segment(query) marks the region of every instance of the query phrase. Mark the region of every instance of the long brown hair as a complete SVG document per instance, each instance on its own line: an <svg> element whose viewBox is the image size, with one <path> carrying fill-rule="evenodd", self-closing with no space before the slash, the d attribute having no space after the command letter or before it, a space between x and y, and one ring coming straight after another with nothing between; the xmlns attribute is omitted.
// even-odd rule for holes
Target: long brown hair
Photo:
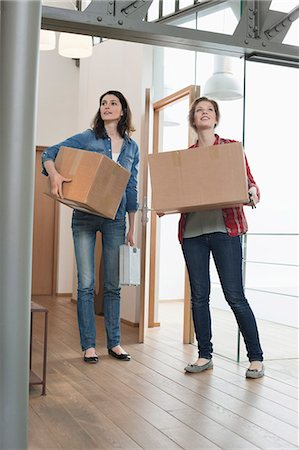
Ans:
<svg viewBox="0 0 299 450"><path fill-rule="evenodd" d="M101 95L99 102L99 108L96 115L93 120L91 126L95 133L97 138L102 138L106 135L106 131L104 126L104 122L101 117L100 111L100 107L102 103L103 98L107 95L112 95L116 96L119 100L121 104L122 108L122 115L117 125L117 130L119 134L123 139L126 133L130 136L135 130L132 124L132 114L130 108L126 99L122 93L118 91L110 90Z"/></svg>
<svg viewBox="0 0 299 450"><path fill-rule="evenodd" d="M220 118L220 113L218 104L215 100L207 98L208 97L197 97L193 102L190 109L188 118L190 127L192 127L197 133L197 129L194 123L194 116L196 107L198 103L205 101L211 103L215 111L216 116L217 124L218 125Z"/></svg>

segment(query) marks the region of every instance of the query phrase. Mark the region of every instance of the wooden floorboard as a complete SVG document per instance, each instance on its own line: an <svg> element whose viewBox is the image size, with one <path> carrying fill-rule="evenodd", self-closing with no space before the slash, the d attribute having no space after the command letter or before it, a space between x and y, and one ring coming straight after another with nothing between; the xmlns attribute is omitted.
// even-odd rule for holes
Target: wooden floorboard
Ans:
<svg viewBox="0 0 299 450"><path fill-rule="evenodd" d="M98 365L88 365L82 361L77 324L76 305L67 298L59 297L41 297L33 299L49 309L48 369L47 374L47 396L41 396L41 386L35 386L30 389L29 408L29 449L156 449L270 449L298 449L298 373L295 369L294 359L266 361L266 377L258 380L246 380L244 375L247 364L243 362L238 364L230 359L214 355L214 370L194 375L186 374L183 369L186 364L196 358L196 347L192 345L183 345L179 328L174 318L159 329L150 329L144 344L137 344L138 329L122 325L123 347L133 355L130 362L118 361L107 355L103 317L96 316L98 352L101 356ZM41 371L41 356L43 341L43 323L41 317L36 317L33 330L33 365L36 372ZM285 374L284 361L289 367Z"/></svg>

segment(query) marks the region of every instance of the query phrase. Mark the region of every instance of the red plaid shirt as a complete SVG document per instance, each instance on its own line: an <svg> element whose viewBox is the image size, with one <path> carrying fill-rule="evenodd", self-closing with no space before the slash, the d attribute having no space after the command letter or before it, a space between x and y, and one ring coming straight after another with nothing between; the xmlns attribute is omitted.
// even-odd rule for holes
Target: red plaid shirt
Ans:
<svg viewBox="0 0 299 450"><path fill-rule="evenodd" d="M246 218L243 209L242 205L235 207L222 209L223 217L225 226L229 235L233 237L239 235L246 233L248 229ZM257 191L258 198L260 198L260 192L251 173L247 160L246 155L245 157L246 169L247 173L248 183L248 188L255 186ZM182 243L185 226L186 222L187 214L181 214L179 225L178 236L180 243ZM214 145L236 142L235 140L226 139L220 138L216 133L215 138ZM197 144L195 144L189 148L195 148Z"/></svg>

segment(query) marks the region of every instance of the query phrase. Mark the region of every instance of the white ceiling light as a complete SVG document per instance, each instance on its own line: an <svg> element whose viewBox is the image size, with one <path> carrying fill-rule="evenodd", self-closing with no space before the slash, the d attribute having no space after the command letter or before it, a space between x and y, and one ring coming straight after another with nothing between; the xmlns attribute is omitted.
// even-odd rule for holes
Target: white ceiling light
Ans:
<svg viewBox="0 0 299 450"><path fill-rule="evenodd" d="M203 92L203 95L212 98L216 100L233 100L242 98L243 94L243 90L241 84L237 78L233 74L232 65L232 61L230 57L226 56L214 55L214 71L213 75L209 78L205 85Z"/></svg>
<svg viewBox="0 0 299 450"><path fill-rule="evenodd" d="M39 49L42 51L47 51L55 49L56 43L56 35L54 31L45 30L41 30L40 33L40 42Z"/></svg>
<svg viewBox="0 0 299 450"><path fill-rule="evenodd" d="M80 35L68 33L60 33L58 52L62 56L75 59L85 58L92 55L92 37L90 36Z"/></svg>

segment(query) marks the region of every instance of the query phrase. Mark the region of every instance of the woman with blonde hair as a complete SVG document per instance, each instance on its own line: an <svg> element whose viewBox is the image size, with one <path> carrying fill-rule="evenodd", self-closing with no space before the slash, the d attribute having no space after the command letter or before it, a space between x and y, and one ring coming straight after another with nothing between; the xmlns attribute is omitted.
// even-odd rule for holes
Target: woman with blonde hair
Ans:
<svg viewBox="0 0 299 450"><path fill-rule="evenodd" d="M209 270L210 254L212 254L225 298L235 315L239 328L244 339L250 365L246 372L246 378L258 378L264 376L263 356L255 317L245 296L242 280L242 252L240 236L247 232L247 224L242 205L236 207L204 211L192 212L181 216L179 224L179 236L190 279L192 311L193 319L198 346L198 359L193 363L186 366L185 371L191 373L198 373L213 368L212 355L213 351L210 310L209 306L210 296L210 275ZM210 146L234 142L233 140L220 138L214 131L219 121L220 115L218 105L214 100L204 97L200 97L193 102L189 115L189 123L196 133L198 137L193 151L200 151L201 147ZM251 172L245 156L249 196L255 204L259 202L260 193Z"/></svg>

